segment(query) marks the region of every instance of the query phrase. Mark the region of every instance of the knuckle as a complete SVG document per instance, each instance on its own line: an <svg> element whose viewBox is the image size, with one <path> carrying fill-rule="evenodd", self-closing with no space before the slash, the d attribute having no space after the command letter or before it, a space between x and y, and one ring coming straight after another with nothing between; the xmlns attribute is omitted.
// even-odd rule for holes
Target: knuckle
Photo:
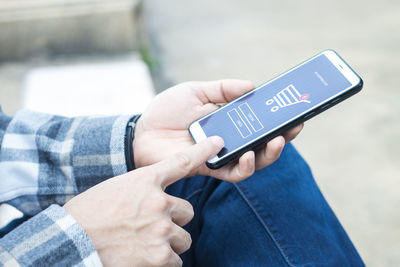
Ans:
<svg viewBox="0 0 400 267"><path fill-rule="evenodd" d="M176 155L176 159L178 163L178 167L185 171L190 171L192 163L190 158L187 154L183 153L179 153L177 154Z"/></svg>
<svg viewBox="0 0 400 267"><path fill-rule="evenodd" d="M157 252L153 259L154 259L155 266L165 266L170 262L173 257L173 253L171 247L170 249L169 245L165 245L161 247L160 247Z"/></svg>
<svg viewBox="0 0 400 267"><path fill-rule="evenodd" d="M161 191L156 191L152 193L152 194L149 198L149 204L155 212L163 212L169 209L169 202L167 197L165 193Z"/></svg>
<svg viewBox="0 0 400 267"><path fill-rule="evenodd" d="M167 220L162 220L158 223L157 228L157 232L159 236L160 237L164 239L165 239L170 235L173 228L172 222L171 222Z"/></svg>

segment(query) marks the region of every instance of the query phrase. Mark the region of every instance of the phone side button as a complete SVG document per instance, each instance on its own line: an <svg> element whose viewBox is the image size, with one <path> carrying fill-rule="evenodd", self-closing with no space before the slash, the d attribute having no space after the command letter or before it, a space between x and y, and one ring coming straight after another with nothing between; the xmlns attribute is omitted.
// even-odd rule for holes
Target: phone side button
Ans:
<svg viewBox="0 0 400 267"><path fill-rule="evenodd" d="M326 110L324 109L330 108L328 107L332 104L329 103L327 104L323 105L325 106L320 107L321 110Z"/></svg>
<svg viewBox="0 0 400 267"><path fill-rule="evenodd" d="M341 98L338 98L334 99L334 100L329 103L332 104L333 104L341 100Z"/></svg>
<svg viewBox="0 0 400 267"><path fill-rule="evenodd" d="M315 112L312 112L308 114L303 118L306 119L307 119L313 116L314 114L315 116Z"/></svg>

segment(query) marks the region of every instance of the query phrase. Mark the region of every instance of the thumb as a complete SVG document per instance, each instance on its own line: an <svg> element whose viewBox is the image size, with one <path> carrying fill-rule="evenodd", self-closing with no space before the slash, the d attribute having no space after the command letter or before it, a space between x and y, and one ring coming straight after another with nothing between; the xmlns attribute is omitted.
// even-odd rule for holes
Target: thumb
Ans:
<svg viewBox="0 0 400 267"><path fill-rule="evenodd" d="M216 155L224 146L224 142L222 138L218 136L214 136L204 140L199 143L192 146L154 165L155 168L157 168L157 173L160 173L160 184L163 189L169 185L191 174L195 170L203 164L209 159Z"/></svg>

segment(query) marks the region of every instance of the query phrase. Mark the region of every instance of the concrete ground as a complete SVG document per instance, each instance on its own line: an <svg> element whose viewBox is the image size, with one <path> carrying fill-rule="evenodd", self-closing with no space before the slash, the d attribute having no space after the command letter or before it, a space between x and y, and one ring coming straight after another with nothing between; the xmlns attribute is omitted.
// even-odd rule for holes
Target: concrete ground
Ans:
<svg viewBox="0 0 400 267"><path fill-rule="evenodd" d="M400 72L400 2L395 0L379 1L344 0L330 1L307 0L303 1L283 1L261 0L235 1L228 0L178 1L147 0L147 16L154 47L160 63L164 83L157 83L159 91L172 84L190 80L210 80L230 77L250 79L258 85L324 49L331 48L338 51L364 79L365 87L361 93L306 123L306 127L295 143L311 166L318 184L347 231L368 266L400 266L400 142L400 91L398 87Z"/></svg>

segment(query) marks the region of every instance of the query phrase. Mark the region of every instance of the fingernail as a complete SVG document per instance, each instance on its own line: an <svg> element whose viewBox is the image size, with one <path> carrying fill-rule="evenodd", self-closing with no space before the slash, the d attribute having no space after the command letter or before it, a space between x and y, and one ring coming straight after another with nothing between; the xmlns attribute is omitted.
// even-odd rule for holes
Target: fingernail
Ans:
<svg viewBox="0 0 400 267"><path fill-rule="evenodd" d="M254 161L254 157L250 157L247 161L248 161L248 164L249 172L252 172L254 168L255 163Z"/></svg>
<svg viewBox="0 0 400 267"><path fill-rule="evenodd" d="M218 136L213 136L209 138L211 139L210 140L217 146L222 149L224 146L224 142L222 138Z"/></svg>

